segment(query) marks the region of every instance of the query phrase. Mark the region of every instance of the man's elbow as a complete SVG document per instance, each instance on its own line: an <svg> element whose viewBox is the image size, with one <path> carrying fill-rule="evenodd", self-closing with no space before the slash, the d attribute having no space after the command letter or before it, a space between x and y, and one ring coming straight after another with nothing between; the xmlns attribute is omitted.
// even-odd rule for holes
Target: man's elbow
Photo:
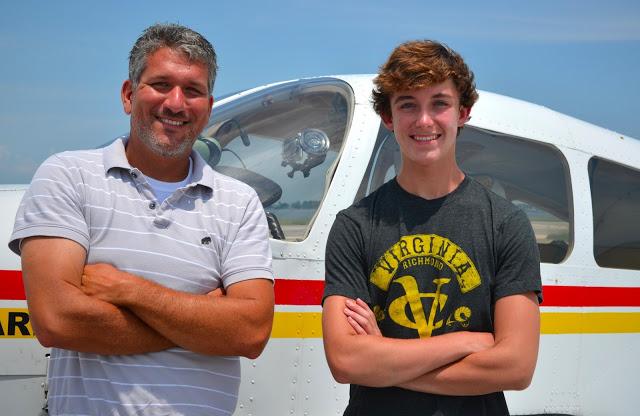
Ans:
<svg viewBox="0 0 640 416"><path fill-rule="evenodd" d="M251 359L255 359L259 357L265 348L271 335L272 325L272 319L269 320L257 325L251 325L249 329L243 333L238 333L237 344L236 342L237 355Z"/></svg>
<svg viewBox="0 0 640 416"><path fill-rule="evenodd" d="M256 334L249 342L244 343L242 352L240 355L250 359L257 359L261 354L265 348L269 339L270 334L270 330L260 334Z"/></svg>
<svg viewBox="0 0 640 416"><path fill-rule="evenodd" d="M41 345L48 348L55 347L63 348L67 345L69 338L68 331L65 331L60 321L54 318L36 318L31 314L31 324L35 335Z"/></svg>

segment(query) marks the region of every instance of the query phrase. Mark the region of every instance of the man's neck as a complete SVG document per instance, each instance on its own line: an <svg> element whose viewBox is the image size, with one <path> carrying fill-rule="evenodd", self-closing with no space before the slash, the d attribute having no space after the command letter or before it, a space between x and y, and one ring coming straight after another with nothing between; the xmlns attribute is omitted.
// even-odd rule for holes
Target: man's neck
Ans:
<svg viewBox="0 0 640 416"><path fill-rule="evenodd" d="M168 157L162 156L150 150L143 144L136 140L128 140L125 152L129 163L140 170L143 174L154 179L165 182L178 182L186 178L189 172L190 161L189 161L190 151L183 155L176 157Z"/></svg>

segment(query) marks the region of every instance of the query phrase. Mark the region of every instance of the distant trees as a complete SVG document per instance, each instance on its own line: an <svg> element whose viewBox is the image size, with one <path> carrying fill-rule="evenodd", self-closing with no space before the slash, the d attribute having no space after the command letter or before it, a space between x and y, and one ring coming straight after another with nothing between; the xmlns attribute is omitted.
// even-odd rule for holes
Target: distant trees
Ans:
<svg viewBox="0 0 640 416"><path fill-rule="evenodd" d="M279 202L270 207L270 209L315 209L319 207L321 201L315 200L307 200L305 201L296 201L291 203L283 202Z"/></svg>

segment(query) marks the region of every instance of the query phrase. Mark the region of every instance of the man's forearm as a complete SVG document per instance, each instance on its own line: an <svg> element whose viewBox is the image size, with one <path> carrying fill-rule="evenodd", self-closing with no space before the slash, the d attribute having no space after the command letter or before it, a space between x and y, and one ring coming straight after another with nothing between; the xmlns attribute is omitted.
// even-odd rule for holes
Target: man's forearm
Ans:
<svg viewBox="0 0 640 416"><path fill-rule="evenodd" d="M160 351L176 345L148 326L131 312L118 307L95 299L84 302L77 308L69 308L59 314L42 328L36 326L35 333L45 346L61 348L77 351L109 355L120 355L137 354Z"/></svg>
<svg viewBox="0 0 640 416"><path fill-rule="evenodd" d="M22 245L22 264L23 276L32 325L37 338L44 346L62 348L85 352L105 354L131 354L157 351L172 347L172 343L129 312L106 302L88 296L80 289L82 272L85 260L85 251L80 245L73 241L61 238L34 237L25 240Z"/></svg>
<svg viewBox="0 0 640 416"><path fill-rule="evenodd" d="M209 355L238 355L256 359L266 344L271 330L273 315L273 300L265 301L257 296L253 298L242 298L232 297L233 293L217 297L179 292L152 283L146 286L145 290L153 301L149 302L147 297L137 297L125 305L142 320L161 334L185 349ZM272 293L272 283L265 279L255 279L257 283L268 287L268 291Z"/></svg>
<svg viewBox="0 0 640 416"><path fill-rule="evenodd" d="M271 280L262 278L250 279L233 284L227 288L225 296L213 296L206 294L195 294L178 291L120 270L108 264L86 265L84 269L82 289L90 296L129 310L149 326L176 345L195 352L211 355L239 355L254 358L260 353L266 344L271 330L273 315L273 286Z"/></svg>

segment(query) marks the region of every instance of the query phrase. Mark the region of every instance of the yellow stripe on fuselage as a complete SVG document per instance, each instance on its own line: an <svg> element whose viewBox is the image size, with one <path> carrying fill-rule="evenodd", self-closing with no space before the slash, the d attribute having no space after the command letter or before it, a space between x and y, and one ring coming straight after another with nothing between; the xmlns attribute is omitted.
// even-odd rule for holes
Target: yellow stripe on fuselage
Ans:
<svg viewBox="0 0 640 416"><path fill-rule="evenodd" d="M322 338L321 312L275 312L274 321L271 337L274 338Z"/></svg>
<svg viewBox="0 0 640 416"><path fill-rule="evenodd" d="M640 312L589 312L585 313L553 312L541 313L541 334L567 334L630 333L640 333Z"/></svg>
<svg viewBox="0 0 640 416"><path fill-rule="evenodd" d="M570 312L542 312L541 317L541 334L551 335L556 334L597 334L620 333L640 333L640 312L588 312L584 313ZM322 338L321 312L275 312L271 338ZM0 308L0 338L29 338L34 337L30 322L28 320L28 309Z"/></svg>
<svg viewBox="0 0 640 416"><path fill-rule="evenodd" d="M562 312L542 312L541 317L541 334L549 335L556 334L579 334L640 333L640 312L588 312L584 313ZM272 338L322 338L321 312L275 312Z"/></svg>

